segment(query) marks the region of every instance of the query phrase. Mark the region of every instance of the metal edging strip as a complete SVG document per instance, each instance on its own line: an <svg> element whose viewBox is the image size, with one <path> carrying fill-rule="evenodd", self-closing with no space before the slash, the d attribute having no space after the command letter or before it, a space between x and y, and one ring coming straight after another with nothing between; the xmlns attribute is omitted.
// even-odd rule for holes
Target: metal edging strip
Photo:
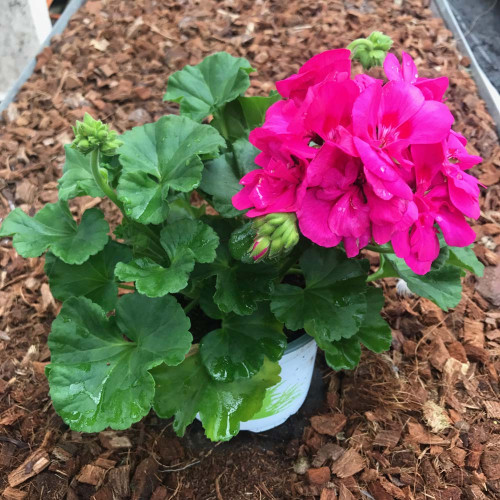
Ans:
<svg viewBox="0 0 500 500"><path fill-rule="evenodd" d="M448 0L432 0L432 4L437 12L443 19L456 38L459 48L471 61L470 69L473 77L478 87L479 93L486 103L488 110L492 117L497 127L497 131L500 136L500 94L491 83L486 75L481 68L469 45L463 32L449 4Z"/></svg>

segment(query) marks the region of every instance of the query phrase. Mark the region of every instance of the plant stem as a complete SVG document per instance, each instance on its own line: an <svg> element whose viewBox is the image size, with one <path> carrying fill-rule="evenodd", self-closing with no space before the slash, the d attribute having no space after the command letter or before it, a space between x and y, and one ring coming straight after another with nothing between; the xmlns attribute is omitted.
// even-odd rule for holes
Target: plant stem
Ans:
<svg viewBox="0 0 500 500"><path fill-rule="evenodd" d="M160 243L157 234L146 225L137 222L130 219L125 213L123 203L118 198L116 193L109 185L105 179L104 179L99 171L99 150L97 149L92 151L90 160L91 164L91 170L95 181L100 188L104 193L121 211L125 220L131 223L140 231L148 235L148 236L152 241L157 250L160 250L160 253L155 252L159 257L163 257L164 250Z"/></svg>
<svg viewBox="0 0 500 500"><path fill-rule="evenodd" d="M113 189L107 183L99 171L99 151L100 150L96 149L91 152L91 170L95 181L100 188L109 199L124 213L123 208L123 204L121 203Z"/></svg>
<svg viewBox="0 0 500 500"><path fill-rule="evenodd" d="M199 303L199 299L193 299L192 301L187 304L184 308L184 312L187 314L188 313Z"/></svg>
<svg viewBox="0 0 500 500"><path fill-rule="evenodd" d="M383 248L376 245L368 245L364 247L366 250L370 250L375 252L382 253L392 254L395 252L391 249L387 248Z"/></svg>
<svg viewBox="0 0 500 500"><path fill-rule="evenodd" d="M286 275L299 275L303 276L304 274L303 270L302 270L298 268L291 267L286 271Z"/></svg>
<svg viewBox="0 0 500 500"><path fill-rule="evenodd" d="M128 285L120 283L118 283L118 287L123 289L134 290L135 290L135 286Z"/></svg>

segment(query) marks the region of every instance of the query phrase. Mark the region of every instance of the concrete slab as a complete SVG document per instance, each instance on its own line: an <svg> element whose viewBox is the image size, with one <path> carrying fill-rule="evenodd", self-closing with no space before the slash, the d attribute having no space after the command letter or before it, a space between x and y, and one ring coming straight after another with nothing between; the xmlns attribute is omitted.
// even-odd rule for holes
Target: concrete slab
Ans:
<svg viewBox="0 0 500 500"><path fill-rule="evenodd" d="M47 7L46 0L0 0L0 100L2 100L2 94L6 94L9 89L19 76L30 59L37 54L41 45L49 34L52 28Z"/></svg>

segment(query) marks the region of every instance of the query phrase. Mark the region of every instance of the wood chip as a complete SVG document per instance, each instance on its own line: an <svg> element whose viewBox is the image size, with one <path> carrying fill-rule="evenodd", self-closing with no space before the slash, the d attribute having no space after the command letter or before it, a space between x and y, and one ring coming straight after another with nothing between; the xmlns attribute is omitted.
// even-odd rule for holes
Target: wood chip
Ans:
<svg viewBox="0 0 500 500"><path fill-rule="evenodd" d="M450 450L450 457L453 462L454 463L459 467L464 467L467 454L466 450L456 447Z"/></svg>
<svg viewBox="0 0 500 500"><path fill-rule="evenodd" d="M397 429L393 429L381 430L377 433L373 442L373 445L376 446L386 447L390 449L394 448L398 443L401 437L402 428Z"/></svg>
<svg viewBox="0 0 500 500"><path fill-rule="evenodd" d="M440 371L442 371L446 361L450 358L450 354L445 345L441 337L436 337L432 343L431 343L429 360L433 367Z"/></svg>
<svg viewBox="0 0 500 500"><path fill-rule="evenodd" d="M106 448L110 450L116 450L124 448L131 448L132 444L130 440L127 436L123 435L119 435L114 431L103 431L99 433L99 439L102 445Z"/></svg>
<svg viewBox="0 0 500 500"><path fill-rule="evenodd" d="M170 496L168 491L166 487L164 486L158 486L154 491L150 499L151 500L167 500Z"/></svg>
<svg viewBox="0 0 500 500"><path fill-rule="evenodd" d="M50 459L48 453L44 450L40 449L31 454L22 464L8 475L9 486L14 487L22 483L28 479L38 474L46 468L50 463Z"/></svg>
<svg viewBox="0 0 500 500"><path fill-rule="evenodd" d="M488 417L491 418L496 419L500 419L500 401L494 400L484 400L484 405L486 409Z"/></svg>
<svg viewBox="0 0 500 500"><path fill-rule="evenodd" d="M130 496L130 465L125 465L113 469L109 471L108 477L109 483L113 491L118 498L126 498Z"/></svg>
<svg viewBox="0 0 500 500"><path fill-rule="evenodd" d="M480 321L473 320L469 318L464 318L464 337L463 339L465 344L470 344L483 349L485 340L484 333L484 322Z"/></svg>
<svg viewBox="0 0 500 500"><path fill-rule="evenodd" d="M356 498L342 482L339 489L339 500L356 500Z"/></svg>
<svg viewBox="0 0 500 500"><path fill-rule="evenodd" d="M486 350L482 348L472 344L466 344L464 347L469 360L484 363L482 364L487 364L490 358L490 353Z"/></svg>
<svg viewBox="0 0 500 500"><path fill-rule="evenodd" d="M321 434L325 434L334 437L340 432L342 431L345 426L347 419L342 413L336 413L338 414L333 414L314 416L310 419L313 429L317 432Z"/></svg>
<svg viewBox="0 0 500 500"><path fill-rule="evenodd" d="M497 436L496 442L491 442L487 444L483 453L480 461L482 469L487 478L492 481L500 480L500 436Z"/></svg>
<svg viewBox="0 0 500 500"><path fill-rule="evenodd" d="M327 443L320 448L316 454L312 462L312 466L317 468L322 466L329 460L336 461L345 451L342 447L333 443Z"/></svg>
<svg viewBox="0 0 500 500"><path fill-rule="evenodd" d="M438 436L432 434L423 427L420 423L414 422L408 422L407 426L408 432L407 439L418 444L439 445L443 445L450 444L448 440Z"/></svg>
<svg viewBox="0 0 500 500"><path fill-rule="evenodd" d="M331 467L331 472L340 478L346 478L351 476L364 469L365 465L365 461L361 455L355 451L349 448L337 461L335 461Z"/></svg>
<svg viewBox="0 0 500 500"><path fill-rule="evenodd" d="M323 485L329 481L330 481L331 473L329 467L325 467L315 468L311 468L306 472L306 476L308 480L311 484Z"/></svg>
<svg viewBox="0 0 500 500"><path fill-rule="evenodd" d="M82 469L76 478L79 482L96 486L101 484L106 474L106 470L102 468L92 464L86 464Z"/></svg>
<svg viewBox="0 0 500 500"><path fill-rule="evenodd" d="M158 484L158 479L157 474L158 468L158 464L152 457L148 457L141 462L136 469L134 476L131 483L132 495L132 500L141 500L145 498L149 498Z"/></svg>
<svg viewBox="0 0 500 500"><path fill-rule="evenodd" d="M7 487L2 493L2 499L7 500L23 500L27 499L28 495L28 492L17 489L11 488L12 487Z"/></svg>
<svg viewBox="0 0 500 500"><path fill-rule="evenodd" d="M321 490L320 500L337 500L337 495L333 489L327 488L323 488L322 492Z"/></svg>

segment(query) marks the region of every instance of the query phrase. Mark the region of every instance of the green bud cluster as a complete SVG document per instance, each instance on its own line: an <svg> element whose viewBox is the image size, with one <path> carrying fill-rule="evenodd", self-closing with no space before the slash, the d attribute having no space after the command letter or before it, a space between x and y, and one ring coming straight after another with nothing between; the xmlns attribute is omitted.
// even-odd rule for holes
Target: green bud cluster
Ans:
<svg viewBox="0 0 500 500"><path fill-rule="evenodd" d="M367 70L375 66L382 66L385 58L393 43L392 39L388 36L379 31L375 31L370 34L368 38L360 38L354 41L347 47L351 52L351 59L360 61L364 69Z"/></svg>
<svg viewBox="0 0 500 500"><path fill-rule="evenodd" d="M259 260L265 256L271 258L275 258L290 251L299 241L299 234L296 222L296 215L293 213L275 213L256 218L253 223L253 227L256 232L256 237L250 251L250 256L257 260Z"/></svg>
<svg viewBox="0 0 500 500"><path fill-rule="evenodd" d="M77 121L73 129L75 136L72 147L85 155L97 149L102 153L109 156L115 154L116 149L123 144L118 138L118 133L107 126L100 121L94 119L86 112L83 121Z"/></svg>

